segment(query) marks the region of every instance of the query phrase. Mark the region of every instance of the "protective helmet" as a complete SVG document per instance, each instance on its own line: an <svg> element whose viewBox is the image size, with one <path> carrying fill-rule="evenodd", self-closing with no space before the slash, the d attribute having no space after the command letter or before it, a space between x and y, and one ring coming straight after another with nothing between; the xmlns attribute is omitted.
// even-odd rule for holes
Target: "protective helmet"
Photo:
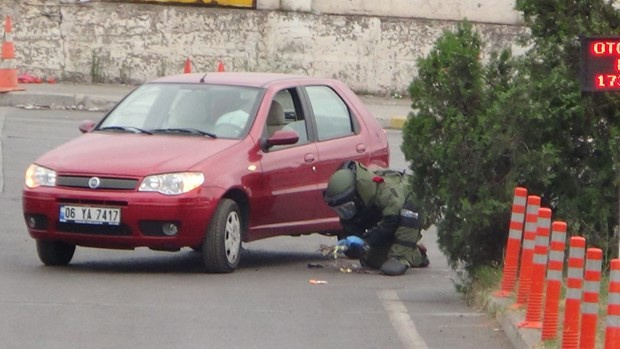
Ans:
<svg viewBox="0 0 620 349"><path fill-rule="evenodd" d="M342 219L350 219L357 213L356 202L356 181L355 174L350 168L344 168L336 171L330 178L327 188L324 193L324 200L328 206L335 210Z"/></svg>

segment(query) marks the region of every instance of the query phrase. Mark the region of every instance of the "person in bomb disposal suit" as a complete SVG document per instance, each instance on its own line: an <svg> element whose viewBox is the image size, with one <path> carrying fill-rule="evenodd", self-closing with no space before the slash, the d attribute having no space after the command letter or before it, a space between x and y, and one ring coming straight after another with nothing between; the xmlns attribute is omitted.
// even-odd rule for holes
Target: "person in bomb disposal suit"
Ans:
<svg viewBox="0 0 620 349"><path fill-rule="evenodd" d="M420 242L423 223L422 218L416 207L411 189L409 176L397 171L386 169L371 171L357 161L345 161L330 178L326 189L323 194L325 203L338 214L346 237L338 241L338 245L345 247L347 256L360 259L363 266L379 269L386 275L403 275L409 267L425 267L429 265L425 247Z"/></svg>

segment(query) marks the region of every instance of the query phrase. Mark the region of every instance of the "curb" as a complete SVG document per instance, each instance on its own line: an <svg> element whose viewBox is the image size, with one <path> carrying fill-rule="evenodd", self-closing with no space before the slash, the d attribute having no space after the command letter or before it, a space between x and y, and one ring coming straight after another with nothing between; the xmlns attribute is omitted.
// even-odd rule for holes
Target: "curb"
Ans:
<svg viewBox="0 0 620 349"><path fill-rule="evenodd" d="M393 116L389 118L389 121L387 127L391 129L398 129L402 130L407 119L407 117L405 116Z"/></svg>
<svg viewBox="0 0 620 349"><path fill-rule="evenodd" d="M112 107L117 103L119 99L88 95L84 94L62 93L46 93L26 91L17 91L9 93L0 94L0 106L25 107L29 109L73 109L93 111L101 111L106 110Z"/></svg>
<svg viewBox="0 0 620 349"><path fill-rule="evenodd" d="M373 115L382 128L386 130L403 130L405 122L407 118L402 116L387 116L387 117L374 114Z"/></svg>
<svg viewBox="0 0 620 349"><path fill-rule="evenodd" d="M494 314L496 319L501 326L505 334L515 349L525 349L542 348L541 333L541 329L523 328L517 325L525 320L525 314L524 310L510 308L514 301L512 298L500 298L493 296L489 296L488 302L485 307L490 314Z"/></svg>

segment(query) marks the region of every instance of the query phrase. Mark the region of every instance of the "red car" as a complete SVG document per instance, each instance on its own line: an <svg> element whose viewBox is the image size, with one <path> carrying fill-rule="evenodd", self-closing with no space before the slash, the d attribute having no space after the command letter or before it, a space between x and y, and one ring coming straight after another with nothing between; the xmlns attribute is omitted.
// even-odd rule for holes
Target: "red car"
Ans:
<svg viewBox="0 0 620 349"><path fill-rule="evenodd" d="M239 264L241 243L274 236L314 233L337 234L341 229L336 215L323 203L322 193L330 176L345 159L354 159L371 166L389 167L389 150L385 132L356 95L340 81L282 74L226 73L189 74L160 78L136 88L99 122L85 121L80 126L83 135L41 156L26 171L23 198L24 218L30 234L36 241L38 256L45 265L66 265L72 260L76 245L101 248L128 249L143 246L156 250L175 251L187 246L200 251L207 272L232 272Z"/></svg>

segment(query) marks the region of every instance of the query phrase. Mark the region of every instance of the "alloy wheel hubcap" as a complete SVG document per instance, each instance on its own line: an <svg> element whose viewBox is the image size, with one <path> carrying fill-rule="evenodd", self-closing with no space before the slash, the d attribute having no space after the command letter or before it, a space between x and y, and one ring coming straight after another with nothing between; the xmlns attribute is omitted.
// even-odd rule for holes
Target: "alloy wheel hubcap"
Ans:
<svg viewBox="0 0 620 349"><path fill-rule="evenodd" d="M239 256L241 236L241 225L240 221L239 216L236 212L230 212L228 216L226 221L225 234L224 244L227 261L231 264L234 264L237 260Z"/></svg>

